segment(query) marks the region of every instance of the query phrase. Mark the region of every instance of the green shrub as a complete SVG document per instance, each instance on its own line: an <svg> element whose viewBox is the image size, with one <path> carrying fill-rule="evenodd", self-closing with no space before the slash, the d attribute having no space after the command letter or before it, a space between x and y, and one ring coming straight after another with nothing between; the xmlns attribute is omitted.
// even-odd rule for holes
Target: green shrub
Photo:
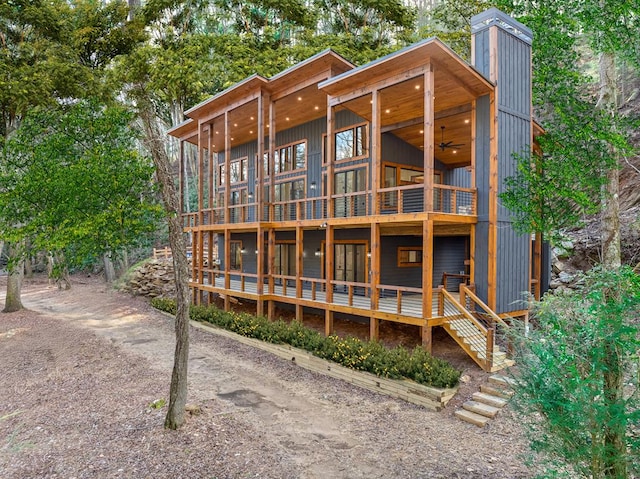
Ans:
<svg viewBox="0 0 640 479"><path fill-rule="evenodd" d="M286 322L281 319L277 321L270 321L264 317L258 317L243 313L223 311L213 306L191 306L190 311L190 318L196 321L209 323L244 336L276 344L286 344L311 352L316 356L355 370L365 371L381 377L396 379L406 378L421 384L437 387L453 387L457 385L461 373L443 360L434 358L421 347L416 347L412 352L400 346L389 350L377 341L365 341L352 337L341 338L334 335L326 337L314 330L306 327L298 321ZM158 309L175 314L176 307L173 300L155 297L150 303Z"/></svg>

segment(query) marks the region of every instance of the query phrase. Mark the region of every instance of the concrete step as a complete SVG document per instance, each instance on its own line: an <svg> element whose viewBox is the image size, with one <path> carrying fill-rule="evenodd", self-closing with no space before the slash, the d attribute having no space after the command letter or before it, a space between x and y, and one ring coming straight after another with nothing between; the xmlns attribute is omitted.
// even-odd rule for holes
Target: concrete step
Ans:
<svg viewBox="0 0 640 479"><path fill-rule="evenodd" d="M499 408L483 403L475 401L467 401L461 406L466 410L490 418L494 418L500 410Z"/></svg>
<svg viewBox="0 0 640 479"><path fill-rule="evenodd" d="M515 380L509 377L503 375L495 374L489 377L489 382L498 386L509 388L515 385Z"/></svg>
<svg viewBox="0 0 640 479"><path fill-rule="evenodd" d="M455 416L460 419L467 422L475 425L479 427L484 427L491 419L487 417L464 409L460 409L455 411Z"/></svg>
<svg viewBox="0 0 640 479"><path fill-rule="evenodd" d="M498 408L503 408L507 404L507 400L503 398L498 397L481 392L475 392L472 396L473 400L479 402Z"/></svg>
<svg viewBox="0 0 640 479"><path fill-rule="evenodd" d="M485 384L480 385L480 392L482 392L490 395L507 399L511 398L513 396L514 392L510 390Z"/></svg>

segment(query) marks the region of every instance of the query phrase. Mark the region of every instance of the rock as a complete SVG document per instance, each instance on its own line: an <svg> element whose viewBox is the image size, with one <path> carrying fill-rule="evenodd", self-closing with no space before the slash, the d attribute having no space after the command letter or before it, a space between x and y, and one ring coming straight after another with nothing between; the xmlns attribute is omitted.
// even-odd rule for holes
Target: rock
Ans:
<svg viewBox="0 0 640 479"><path fill-rule="evenodd" d="M561 271L558 276L559 281L565 285L573 282L575 278L575 276L564 271Z"/></svg>

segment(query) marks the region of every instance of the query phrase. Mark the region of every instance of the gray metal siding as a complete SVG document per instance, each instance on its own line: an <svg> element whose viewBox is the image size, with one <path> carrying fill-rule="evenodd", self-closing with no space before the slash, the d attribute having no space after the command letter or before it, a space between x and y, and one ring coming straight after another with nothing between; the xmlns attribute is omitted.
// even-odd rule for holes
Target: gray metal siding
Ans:
<svg viewBox="0 0 640 479"><path fill-rule="evenodd" d="M476 231L475 250L475 276L474 281L476 285L476 290L479 297L485 301L487 300L488 259L488 222L477 223L475 230Z"/></svg>
<svg viewBox="0 0 640 479"><path fill-rule="evenodd" d="M498 222L498 252L497 277L498 287L497 291L496 312L500 313L524 309L526 308L523 302L529 289L529 258L530 254L529 235L523 235L515 233L508 223Z"/></svg>
<svg viewBox="0 0 640 479"><path fill-rule="evenodd" d="M423 152L390 133L382 133L381 148L381 154L382 162L391 162L405 164L423 168L424 164L424 157Z"/></svg>
<svg viewBox="0 0 640 479"><path fill-rule="evenodd" d="M466 237L456 236L454 237L438 237L434 238L433 282L434 288L442 284L442 279L443 273L459 273L465 270L464 262L465 258L465 253ZM452 289L448 284L448 289Z"/></svg>
<svg viewBox="0 0 640 479"><path fill-rule="evenodd" d="M419 288L422 286L422 269L420 266L416 267L397 267L397 251L399 246L410 246L423 247L422 237L414 236L385 236L381 238L381 266L380 283L384 285L394 285Z"/></svg>
<svg viewBox="0 0 640 479"><path fill-rule="evenodd" d="M478 221L488 221L489 195L489 174L490 140L490 100L487 94L476 101L476 113L477 117L476 126L476 176L477 198L477 209Z"/></svg>

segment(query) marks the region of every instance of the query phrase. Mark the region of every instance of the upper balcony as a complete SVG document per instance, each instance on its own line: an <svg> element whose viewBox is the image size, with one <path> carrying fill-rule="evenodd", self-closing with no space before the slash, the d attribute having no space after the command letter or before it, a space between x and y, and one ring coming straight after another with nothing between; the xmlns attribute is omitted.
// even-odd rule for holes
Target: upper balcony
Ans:
<svg viewBox="0 0 640 479"><path fill-rule="evenodd" d="M425 212L424 203L424 187L421 183L380 189L375 195L370 191L362 191L324 196L273 202L263 204L262 222L281 222L311 220L323 220L333 218L345 218L374 216L374 202L377 203L377 210L383 215L393 215L412 214ZM204 209L200 212L188 213L183 214L185 227L193 227L203 225L216 225L249 223L258 222L258 202L247 202L247 203ZM477 194L475 189L438 184L433 186L433 208L431 212L470 216L476 215Z"/></svg>

